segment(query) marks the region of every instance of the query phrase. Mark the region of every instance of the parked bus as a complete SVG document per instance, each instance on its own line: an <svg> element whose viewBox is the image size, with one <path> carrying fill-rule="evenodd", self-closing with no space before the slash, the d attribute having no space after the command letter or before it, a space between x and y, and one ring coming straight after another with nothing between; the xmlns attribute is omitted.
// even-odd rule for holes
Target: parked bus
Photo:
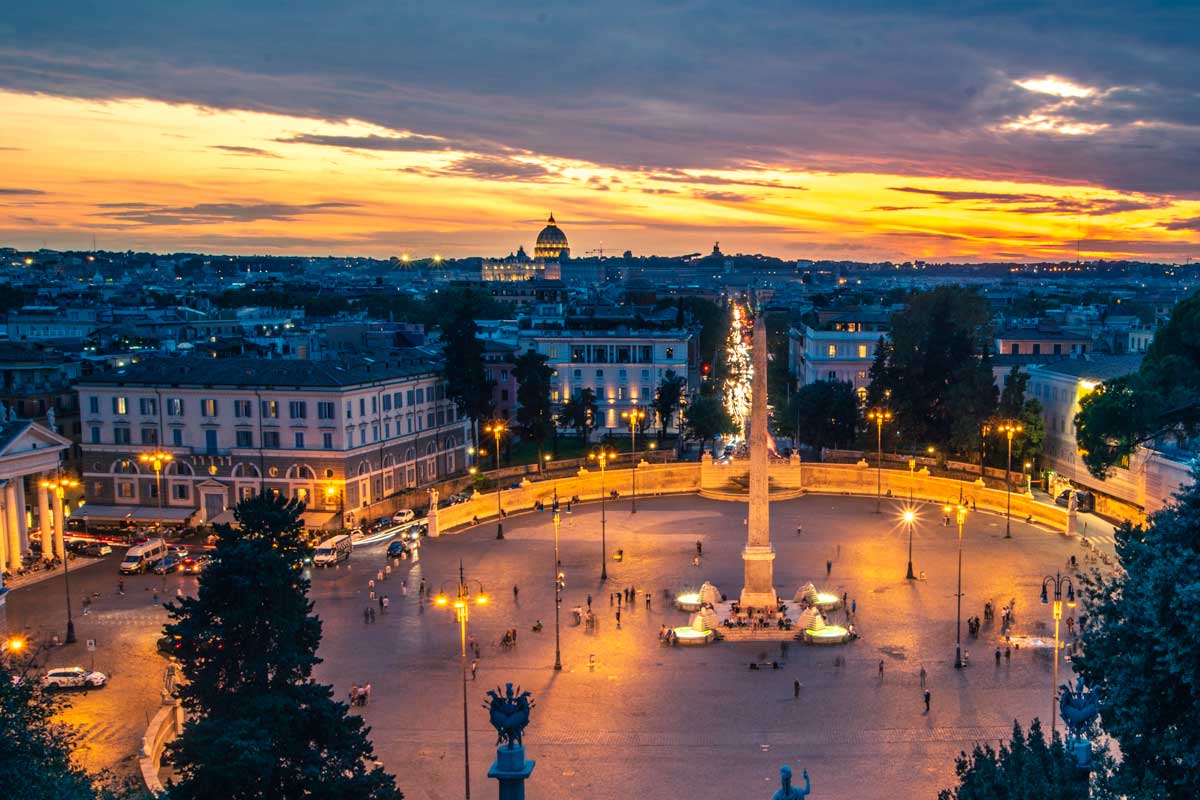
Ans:
<svg viewBox="0 0 1200 800"><path fill-rule="evenodd" d="M155 538L129 548L121 562L119 569L122 574L142 573L148 570L167 554L167 547L163 539Z"/></svg>
<svg viewBox="0 0 1200 800"><path fill-rule="evenodd" d="M327 539L317 547L312 560L313 566L327 566L336 564L349 558L352 550L353 544L351 536L344 534Z"/></svg>

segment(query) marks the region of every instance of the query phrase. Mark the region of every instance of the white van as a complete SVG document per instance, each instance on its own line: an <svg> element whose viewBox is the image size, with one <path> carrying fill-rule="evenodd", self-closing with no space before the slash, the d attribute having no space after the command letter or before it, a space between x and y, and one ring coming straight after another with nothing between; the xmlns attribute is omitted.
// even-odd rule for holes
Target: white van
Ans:
<svg viewBox="0 0 1200 800"><path fill-rule="evenodd" d="M336 564L350 557L353 545L351 536L343 534L326 540L319 545L315 551L312 561L314 566L327 566Z"/></svg>
<svg viewBox="0 0 1200 800"><path fill-rule="evenodd" d="M143 543L129 548L120 564L119 571L124 574L141 573L148 570L167 554L167 547L164 541L160 539L151 539Z"/></svg>

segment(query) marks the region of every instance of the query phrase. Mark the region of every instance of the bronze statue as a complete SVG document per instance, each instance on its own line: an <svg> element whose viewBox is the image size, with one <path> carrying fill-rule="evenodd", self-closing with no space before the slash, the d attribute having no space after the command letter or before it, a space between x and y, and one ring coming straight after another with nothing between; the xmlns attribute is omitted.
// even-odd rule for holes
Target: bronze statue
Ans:
<svg viewBox="0 0 1200 800"><path fill-rule="evenodd" d="M804 789L800 789L792 786L792 770L790 766L785 765L780 768L781 778L781 788L774 793L773 800L802 800L811 792L811 787L808 774L805 768L802 773L805 783Z"/></svg>
<svg viewBox="0 0 1200 800"><path fill-rule="evenodd" d="M1071 735L1077 738L1082 737L1091 725L1092 721L1100 714L1100 705L1094 693L1089 689L1085 688L1083 678L1079 677L1075 691L1071 690L1069 684L1060 685L1060 714Z"/></svg>
<svg viewBox="0 0 1200 800"><path fill-rule="evenodd" d="M507 743L510 748L523 744L522 739L523 730L529 723L531 710L534 706L530 691L521 692L518 686L514 693L513 683L507 683L504 695L498 689L485 693L492 699L483 706L489 710L491 723L496 729L498 733L497 745Z"/></svg>

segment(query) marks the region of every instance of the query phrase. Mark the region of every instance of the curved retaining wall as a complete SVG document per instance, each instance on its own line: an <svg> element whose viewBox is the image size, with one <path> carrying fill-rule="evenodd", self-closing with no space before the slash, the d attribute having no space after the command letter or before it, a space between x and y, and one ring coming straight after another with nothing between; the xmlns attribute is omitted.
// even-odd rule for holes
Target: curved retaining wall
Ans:
<svg viewBox="0 0 1200 800"><path fill-rule="evenodd" d="M642 463L637 470L638 495L700 493L715 499L744 500L750 462L742 460L719 464L706 457L700 462L657 464ZM790 496L798 491L869 496L876 495L876 469L854 464L829 464L776 460L770 466L771 489ZM577 496L585 500L596 499L615 490L625 497L631 493L633 469L608 469L604 471L581 469L575 476L523 483L520 487L501 491L501 502L506 514L530 510L539 501L549 504L556 488L561 500ZM976 484L901 470L884 469L878 476L883 494L905 499L911 495L916 502L957 503L960 495L965 503L987 511L1005 514L1007 499L1006 491L981 487ZM474 495L469 502L438 510L431 534L448 532L470 525L473 520L495 519L497 512L496 492ZM1039 502L1019 492L1011 493L1012 517L1022 519L1030 518L1033 522L1063 533L1071 533L1074 517L1063 507Z"/></svg>
<svg viewBox="0 0 1200 800"><path fill-rule="evenodd" d="M163 705L150 721L144 736L139 761L139 765L143 780L151 794L156 797L164 794L165 788L160 777L162 751L166 744L177 736L182 729L183 721L182 708L176 700Z"/></svg>

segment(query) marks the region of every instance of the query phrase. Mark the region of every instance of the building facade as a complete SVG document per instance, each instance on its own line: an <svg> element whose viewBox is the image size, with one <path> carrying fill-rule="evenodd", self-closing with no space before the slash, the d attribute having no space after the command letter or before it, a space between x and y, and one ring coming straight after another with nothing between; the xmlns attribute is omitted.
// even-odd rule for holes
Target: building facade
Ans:
<svg viewBox="0 0 1200 800"><path fill-rule="evenodd" d="M81 462L90 518L211 522L242 499L267 490L306 501L310 511L345 515L345 524L353 524L364 508L398 492L423 486L465 469L468 426L446 394L444 379L435 365L393 364L362 359L337 362L314 362L273 359L208 359L195 357L150 359L80 381L78 391L84 435ZM174 458L158 476L138 456L154 451L169 453Z"/></svg>
<svg viewBox="0 0 1200 800"><path fill-rule="evenodd" d="M874 360L879 339L888 335L888 314L877 310L851 311L824 313L816 325L806 325L792 328L789 332L789 358L798 386L804 386L820 381L838 381L851 383L861 400L865 402L866 391L870 381L869 371Z"/></svg>
<svg viewBox="0 0 1200 800"><path fill-rule="evenodd" d="M551 381L551 399L556 415L563 404L586 387L594 390L599 418L594 423L595 433L616 432L626 426L619 413L636 407L645 410L653 420L651 405L658 387L669 370L687 381L685 395L696 385L696 342L691 331L676 329L638 331L575 331L539 330L522 331L518 340L518 354L531 349L547 357L547 365L555 371ZM677 431L679 419L677 414L668 427L669 432Z"/></svg>
<svg viewBox="0 0 1200 800"><path fill-rule="evenodd" d="M1126 463L1114 466L1103 480L1092 476L1083 462L1075 435L1074 419L1080 408L1080 400L1105 381L1136 371L1142 355L1096 356L1089 360L1074 359L1030 367L1026 395L1040 400L1045 430L1043 461L1046 469L1052 472L1051 485L1056 489L1069 483L1138 508L1148 514L1161 509L1180 488L1191 483L1194 456L1152 447L1140 447ZM1102 502L1096 507L1103 513Z"/></svg>

